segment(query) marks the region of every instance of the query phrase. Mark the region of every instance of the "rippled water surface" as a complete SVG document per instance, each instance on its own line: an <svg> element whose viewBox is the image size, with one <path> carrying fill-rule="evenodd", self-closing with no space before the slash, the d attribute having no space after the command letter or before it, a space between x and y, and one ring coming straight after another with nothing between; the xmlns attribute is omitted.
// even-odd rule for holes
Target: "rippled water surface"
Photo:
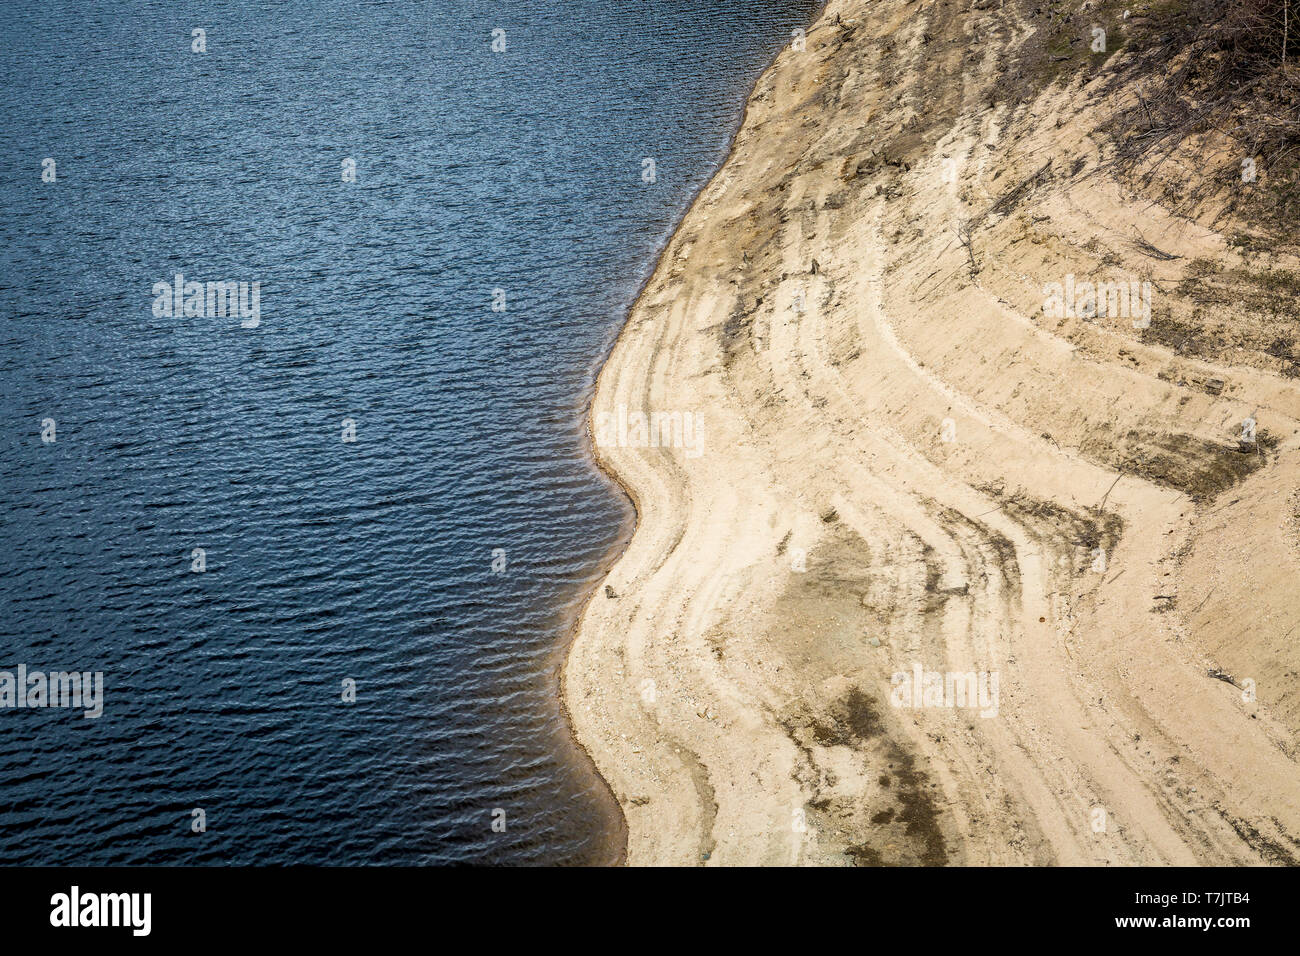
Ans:
<svg viewBox="0 0 1300 956"><path fill-rule="evenodd" d="M571 737L557 700L557 671L574 614L629 531L629 506L589 464L582 418L596 371L662 241L722 157L752 79L811 13L812 2L627 0L167 3L5 3L0 10L0 234L0 496L0 669L103 671L104 716L54 709L0 709L0 855L9 863L599 863L619 857L622 825L612 800ZM153 287L179 273L191 280L260 282L260 326L243 329L237 317L155 317ZM191 832L193 809L206 810L207 832ZM642 182L643 158L655 158L657 182ZM206 30L206 53L191 52L193 29ZM205 549L206 571L191 571L193 548ZM341 701L345 678L356 680L356 703ZM493 29L505 29L506 51L491 51ZM55 160L56 182L42 182L43 159ZM343 160L356 161L356 183L343 182ZM55 420L54 443L41 440L45 418ZM344 419L355 421L356 442L343 442ZM496 808L505 810L506 832L491 829ZM492 311L494 289L504 290L506 311Z"/></svg>

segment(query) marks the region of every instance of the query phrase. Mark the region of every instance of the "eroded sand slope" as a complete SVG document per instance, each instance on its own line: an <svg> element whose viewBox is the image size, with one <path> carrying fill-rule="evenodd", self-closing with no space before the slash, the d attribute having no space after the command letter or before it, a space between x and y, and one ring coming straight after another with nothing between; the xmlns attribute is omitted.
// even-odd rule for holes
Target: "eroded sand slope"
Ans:
<svg viewBox="0 0 1300 956"><path fill-rule="evenodd" d="M630 546L584 614L564 676L565 696L577 733L626 811L631 864L1283 863L1300 861L1300 768L1297 764L1300 528L1300 383L1269 297L1269 269L1228 246L1224 226L1172 215L1168 186L1198 171L1173 167L1143 195L1108 173L1097 128L1121 95L1080 79L1017 104L991 97L1009 51L1030 32L1012 7L979 11L964 3L832 0L800 49L787 49L758 83L730 159L701 195L667 249L601 376L593 411L691 412L701 420L703 450L603 445L596 453L634 496L640 519ZM1151 328L1135 328L1131 315L1059 317L1044 312L1044 288L1067 277L1152 283ZM892 707L891 675L923 669L998 674L997 715L969 707ZM1257 421L1257 441L1241 442L1245 419Z"/></svg>

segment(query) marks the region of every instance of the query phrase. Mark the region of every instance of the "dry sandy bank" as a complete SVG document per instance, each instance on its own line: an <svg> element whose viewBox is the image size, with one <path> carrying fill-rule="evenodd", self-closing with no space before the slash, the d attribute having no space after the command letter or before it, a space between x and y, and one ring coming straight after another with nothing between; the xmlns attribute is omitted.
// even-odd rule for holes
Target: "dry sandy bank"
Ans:
<svg viewBox="0 0 1300 956"><path fill-rule="evenodd" d="M631 864L1267 863L1300 861L1300 769L1296 762L1300 539L1300 386L1268 300L1281 261L1260 265L1228 245L1225 225L1171 211L1170 190L1198 170L1173 168L1141 195L1108 172L1098 128L1120 94L1082 79L1015 104L994 96L1011 50L1031 31L1016 5L832 0L801 49L786 49L757 85L732 154L673 237L601 375L592 411L598 456L637 502L639 529L580 622L562 684L576 732L624 807ZM998 680L996 706L899 706L898 678L916 669ZM1043 309L1050 287L1120 280L1151 291L1151 317ZM699 429L664 447L639 447L635 413L690 414ZM1246 419L1257 423L1257 441L1240 443ZM619 409L633 418L622 441Z"/></svg>

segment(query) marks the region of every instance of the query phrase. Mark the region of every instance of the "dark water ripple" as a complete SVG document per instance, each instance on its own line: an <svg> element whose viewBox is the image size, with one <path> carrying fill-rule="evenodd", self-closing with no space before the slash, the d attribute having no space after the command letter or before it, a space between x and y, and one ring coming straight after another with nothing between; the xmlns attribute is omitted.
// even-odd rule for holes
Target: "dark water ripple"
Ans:
<svg viewBox="0 0 1300 956"><path fill-rule="evenodd" d="M0 239L0 669L103 670L106 712L96 721L65 710L0 709L0 854L9 863L602 863L618 852L619 819L609 795L571 739L555 695L570 622L628 530L628 505L588 463L582 418L597 368L660 243L721 157L750 81L811 11L811 2L640 0L205 3L145 2L6 4L0 9ZM179 272L199 281L261 281L261 327L248 331L232 318L155 318L152 285ZM657 158L659 182L640 182L642 157ZM192 28L207 30L208 53L190 53ZM57 159L58 183L41 183L41 159ZM494 27L508 30L505 55L488 49ZM206 548L207 572L189 572L193 547ZM340 182L342 158L357 160L358 182ZM341 679L357 680L357 703L340 702ZM189 832L194 807L207 810L207 833ZM57 420L57 443L41 443L40 421ZM508 312L489 309L496 287L508 291ZM356 420L358 441L341 442L342 419ZM507 552L507 572L492 573L493 548ZM489 828L496 807L507 810L506 833Z"/></svg>

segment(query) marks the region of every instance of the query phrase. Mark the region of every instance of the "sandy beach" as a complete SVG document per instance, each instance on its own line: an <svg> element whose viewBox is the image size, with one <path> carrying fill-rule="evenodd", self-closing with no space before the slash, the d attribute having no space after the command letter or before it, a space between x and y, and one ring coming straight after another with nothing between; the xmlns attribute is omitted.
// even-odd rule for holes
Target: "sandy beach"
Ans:
<svg viewBox="0 0 1300 956"><path fill-rule="evenodd" d="M561 682L574 729L627 816L629 865L1279 864L1300 862L1300 595L1300 377L1285 347L1294 324L1275 304L1297 262L1280 255L1252 258L1219 208L1178 205L1179 188L1200 170L1170 162L1141 191L1110 169L1101 128L1132 93L1085 76L1006 97L1008 58L1030 26L1020 5L834 0L757 82L731 153L673 235L598 380L591 425L598 459L635 501L639 524L629 546L584 610Z"/></svg>

